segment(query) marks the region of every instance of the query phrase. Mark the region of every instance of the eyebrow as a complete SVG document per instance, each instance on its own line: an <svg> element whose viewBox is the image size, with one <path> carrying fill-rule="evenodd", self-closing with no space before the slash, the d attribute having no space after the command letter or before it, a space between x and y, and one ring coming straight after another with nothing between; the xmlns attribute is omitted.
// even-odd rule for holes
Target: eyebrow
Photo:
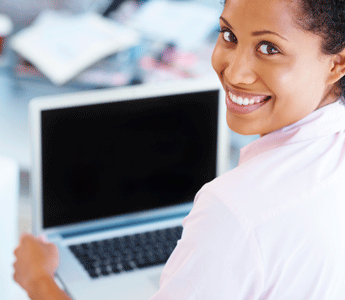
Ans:
<svg viewBox="0 0 345 300"><path fill-rule="evenodd" d="M267 30L264 30L260 31L256 31L251 33L252 36L258 36L267 34L271 34L276 35L285 40L288 41L287 39L275 32L274 32ZM234 29L232 27L221 15L220 19L232 30Z"/></svg>

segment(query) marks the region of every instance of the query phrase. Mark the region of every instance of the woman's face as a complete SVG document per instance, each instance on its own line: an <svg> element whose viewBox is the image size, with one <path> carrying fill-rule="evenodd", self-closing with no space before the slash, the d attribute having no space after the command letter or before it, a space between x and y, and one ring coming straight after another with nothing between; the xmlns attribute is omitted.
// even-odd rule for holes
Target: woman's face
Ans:
<svg viewBox="0 0 345 300"><path fill-rule="evenodd" d="M301 29L294 22L294 1L276 0L227 0L220 21L221 32L212 56L212 64L220 79L226 92L227 116L228 126L235 132L247 135L258 134L263 135L294 123L303 118L318 108L335 101L336 97L330 92L333 85L329 83L330 72L334 66L332 56L321 54L321 37Z"/></svg>

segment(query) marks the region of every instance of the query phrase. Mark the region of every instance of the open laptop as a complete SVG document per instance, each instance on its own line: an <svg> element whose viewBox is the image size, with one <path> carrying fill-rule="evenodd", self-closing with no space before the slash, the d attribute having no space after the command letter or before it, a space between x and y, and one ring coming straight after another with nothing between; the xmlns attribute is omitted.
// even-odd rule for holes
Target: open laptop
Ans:
<svg viewBox="0 0 345 300"><path fill-rule="evenodd" d="M148 299L159 289L159 280L164 264L173 250L182 232L182 220L190 211L195 195L202 185L229 169L229 130L226 125L226 110L223 90L217 79L190 79L163 83L149 84L37 98L30 101L29 110L32 150L33 234L44 235L59 247L60 259L57 275L67 293L75 300L116 299Z"/></svg>

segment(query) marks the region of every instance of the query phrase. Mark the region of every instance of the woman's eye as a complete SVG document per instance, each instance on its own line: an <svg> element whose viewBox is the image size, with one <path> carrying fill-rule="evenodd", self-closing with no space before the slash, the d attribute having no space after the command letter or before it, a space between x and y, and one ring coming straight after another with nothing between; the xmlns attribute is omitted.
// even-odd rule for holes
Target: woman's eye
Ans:
<svg viewBox="0 0 345 300"><path fill-rule="evenodd" d="M237 38L236 37L231 31L227 30L221 30L222 36L223 34L223 39L227 42L235 43L237 42Z"/></svg>
<svg viewBox="0 0 345 300"><path fill-rule="evenodd" d="M277 54L281 52L275 47L271 45L267 44L261 44L258 49L261 53L268 55Z"/></svg>

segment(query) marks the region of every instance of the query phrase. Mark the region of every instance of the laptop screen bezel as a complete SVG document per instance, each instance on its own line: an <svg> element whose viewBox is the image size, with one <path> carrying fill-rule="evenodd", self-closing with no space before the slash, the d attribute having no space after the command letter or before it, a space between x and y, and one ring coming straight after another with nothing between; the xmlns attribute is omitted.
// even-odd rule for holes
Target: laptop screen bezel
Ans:
<svg viewBox="0 0 345 300"><path fill-rule="evenodd" d="M42 207L42 158L41 111L47 110L118 101L126 101L134 99L142 99L150 97L158 97L168 95L217 90L219 91L218 108L218 131L216 176L218 176L229 170L230 142L230 131L226 124L226 112L224 91L218 80L219 79L213 78L195 79L188 79L158 83L149 83L136 86L119 87L94 91L85 91L69 94L41 97L31 100L29 104L29 118L31 145L31 174L32 208L32 232L36 235L50 235L58 233L63 234L72 231L77 231L82 229L87 230L96 226L106 226L119 224L130 221L131 218L137 220L145 220L165 217L167 218L176 215L187 214L192 207L192 202L179 205L172 208L157 209L113 218L99 219L94 221L60 226L49 228L43 228Z"/></svg>

